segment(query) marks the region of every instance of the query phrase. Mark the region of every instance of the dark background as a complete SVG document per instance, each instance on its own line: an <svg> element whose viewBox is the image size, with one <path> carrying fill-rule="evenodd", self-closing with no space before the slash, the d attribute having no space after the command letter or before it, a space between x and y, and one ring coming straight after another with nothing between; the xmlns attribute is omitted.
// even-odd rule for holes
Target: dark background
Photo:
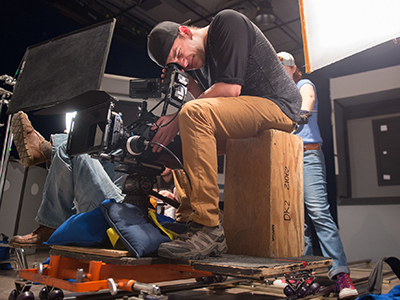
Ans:
<svg viewBox="0 0 400 300"><path fill-rule="evenodd" d="M35 44L70 32L85 27L85 26L65 16L58 10L46 3L38 0L14 0L12 1L0 1L1 20L0 39L0 75L14 75L27 47ZM393 41L389 41L316 71L311 74L304 76L314 82L317 88L319 103L319 124L324 143L323 148L326 159L329 200L332 205L331 210L336 219L336 189L333 156L333 146L329 78L336 77L392 66L400 64L400 45ZM115 33L111 46L105 73L134 77L147 78L159 77L161 70L148 57L146 51L146 37L138 36L131 39L127 38L119 38ZM65 122L63 116L35 116L32 112L27 113L35 128L48 140L50 133L63 131ZM2 124L7 120L3 109L1 117ZM3 143L4 127L0 131L2 143ZM11 154L15 156L17 152L13 149ZM0 85L9 90L10 86Z"/></svg>

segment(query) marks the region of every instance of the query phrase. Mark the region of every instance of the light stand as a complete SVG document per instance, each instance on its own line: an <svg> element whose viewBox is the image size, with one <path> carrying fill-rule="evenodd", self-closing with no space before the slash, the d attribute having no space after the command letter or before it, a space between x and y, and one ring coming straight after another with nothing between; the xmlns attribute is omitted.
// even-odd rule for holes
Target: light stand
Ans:
<svg viewBox="0 0 400 300"><path fill-rule="evenodd" d="M5 132L4 137L3 147L1 159L0 170L1 177L0 182L0 209L1 207L2 199L8 163L12 141L12 134L10 133L11 121L11 115L8 115ZM9 100L13 93L0 87L0 96L1 94L0 103L0 115L2 112L4 107L8 107ZM0 81L4 81L7 84L13 86L16 84L14 78L8 75L0 75ZM0 126L4 126L4 124L0 124Z"/></svg>

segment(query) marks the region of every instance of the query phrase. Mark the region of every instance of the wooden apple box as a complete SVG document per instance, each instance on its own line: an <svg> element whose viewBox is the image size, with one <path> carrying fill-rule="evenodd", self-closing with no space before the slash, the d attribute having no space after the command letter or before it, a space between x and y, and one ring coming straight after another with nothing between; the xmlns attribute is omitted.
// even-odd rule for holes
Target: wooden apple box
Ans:
<svg viewBox="0 0 400 300"><path fill-rule="evenodd" d="M303 143L300 137L280 130L269 129L252 138L233 140L228 140L226 150L226 165L224 199L224 218L223 225L229 250L228 253L261 257L298 257L304 255L304 215L303 160Z"/></svg>

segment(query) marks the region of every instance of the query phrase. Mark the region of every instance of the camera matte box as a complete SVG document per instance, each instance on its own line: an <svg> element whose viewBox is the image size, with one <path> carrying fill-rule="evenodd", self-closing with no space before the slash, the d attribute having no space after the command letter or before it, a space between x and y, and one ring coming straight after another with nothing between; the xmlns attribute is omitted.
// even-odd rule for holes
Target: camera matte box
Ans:
<svg viewBox="0 0 400 300"><path fill-rule="evenodd" d="M73 120L72 127L69 133L67 147L67 152L69 156L73 156L86 153L89 154L102 151L106 147L109 129L108 119L110 116L110 110L111 102L105 102L103 103L89 108L85 110L79 111Z"/></svg>
<svg viewBox="0 0 400 300"><path fill-rule="evenodd" d="M224 197L224 221L223 225L228 246L228 253L261 257L298 257L304 255L304 198L303 165L303 143L300 137L280 130L269 129L252 138L232 140L227 140L226 153L226 167Z"/></svg>

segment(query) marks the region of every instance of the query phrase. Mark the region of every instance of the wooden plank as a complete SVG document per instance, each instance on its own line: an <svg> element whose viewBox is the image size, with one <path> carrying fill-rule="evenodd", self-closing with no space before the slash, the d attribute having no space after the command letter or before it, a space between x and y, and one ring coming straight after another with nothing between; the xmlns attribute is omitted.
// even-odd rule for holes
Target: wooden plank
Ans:
<svg viewBox="0 0 400 300"><path fill-rule="evenodd" d="M222 257L196 261L192 261L193 269L201 271L207 271L216 274L231 276L257 278L277 276L290 272L304 270L328 267L332 265L332 259L323 257L311 256L307 256L277 259L271 258L254 257L238 255L233 255L225 254Z"/></svg>
<svg viewBox="0 0 400 300"><path fill-rule="evenodd" d="M262 132L256 137L238 140L228 140L227 145L224 206L224 228L228 246L228 253L243 255L263 257L298 257L304 255L304 230L303 169L303 144L300 137L278 130L270 129Z"/></svg>
<svg viewBox="0 0 400 300"><path fill-rule="evenodd" d="M103 256L110 257L120 257L133 256L127 251L117 250L111 249L93 248L85 247L69 246L57 245L53 245L52 248L58 250L62 250L71 252L80 253L90 254Z"/></svg>
<svg viewBox="0 0 400 300"><path fill-rule="evenodd" d="M50 255L59 255L65 257L78 259L82 260L93 261L101 261L108 264L127 265L136 266L141 265L164 264L168 262L167 259L162 258L158 257L147 257L137 258L132 256L128 253L129 256L122 256L125 251L114 250L110 249L101 249L80 247L62 246L57 246L53 245L50 251ZM113 250L111 251L103 251L105 250ZM112 251L117 251L113 254Z"/></svg>

